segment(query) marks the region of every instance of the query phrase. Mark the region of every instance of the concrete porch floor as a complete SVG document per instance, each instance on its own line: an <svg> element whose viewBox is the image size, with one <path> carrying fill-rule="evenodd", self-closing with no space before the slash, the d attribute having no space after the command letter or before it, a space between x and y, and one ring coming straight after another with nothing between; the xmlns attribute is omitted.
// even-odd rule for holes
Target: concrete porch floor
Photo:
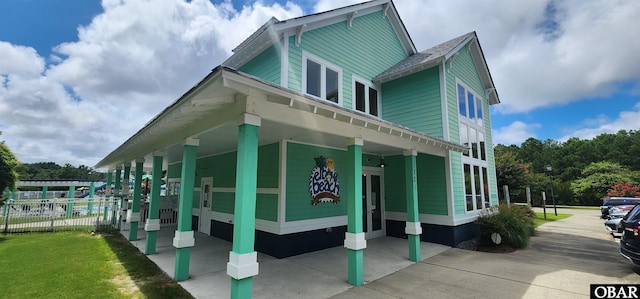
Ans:
<svg viewBox="0 0 640 299"><path fill-rule="evenodd" d="M327 298L344 292L354 287L347 283L347 249L341 246L282 259L278 259L258 252L259 274L253 278L253 298ZM195 246L191 248L190 271L190 279L178 283L196 298L230 298L230 278L226 273L226 266L233 243L218 238L195 232ZM408 259L408 240L390 237L367 240L367 247L364 251L364 276L365 284L381 278L415 264ZM157 253L147 256L172 278L175 267L175 249L172 244L176 227L163 227L158 233L157 244ZM451 247L433 243L421 242L421 255L422 261L445 251ZM139 229L138 240L130 242L144 253L146 232ZM126 238L130 234L126 230L121 232Z"/></svg>

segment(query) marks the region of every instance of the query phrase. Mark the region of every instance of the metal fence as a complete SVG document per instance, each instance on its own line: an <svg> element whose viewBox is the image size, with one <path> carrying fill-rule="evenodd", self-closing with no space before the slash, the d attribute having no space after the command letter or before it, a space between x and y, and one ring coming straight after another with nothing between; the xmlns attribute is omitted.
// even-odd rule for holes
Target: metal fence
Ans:
<svg viewBox="0 0 640 299"><path fill-rule="evenodd" d="M4 205L0 208L2 212L0 216L0 232L5 233L42 232L81 230L97 230L103 226L110 226L115 224L118 216L118 203L112 199L110 200L103 197L85 199L69 198L37 199L29 199L7 200Z"/></svg>

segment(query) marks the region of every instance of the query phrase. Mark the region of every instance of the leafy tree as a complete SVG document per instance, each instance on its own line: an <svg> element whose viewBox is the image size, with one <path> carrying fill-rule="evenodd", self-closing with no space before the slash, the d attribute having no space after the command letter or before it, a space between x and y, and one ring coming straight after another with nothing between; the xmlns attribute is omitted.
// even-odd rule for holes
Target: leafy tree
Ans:
<svg viewBox="0 0 640 299"><path fill-rule="evenodd" d="M516 198L523 198L525 187L529 185L530 183L529 165L521 162L516 156L515 154L510 151L501 149L497 153L496 158L495 156L497 179L499 194L500 198L505 198L502 186L506 185L509 186L509 190Z"/></svg>
<svg viewBox="0 0 640 299"><path fill-rule="evenodd" d="M17 175L15 169L18 164L18 161L16 157L4 142L0 142L0 192L2 192L0 199L0 205L3 204L6 199L4 190L8 188L10 189L14 188Z"/></svg>
<svg viewBox="0 0 640 299"><path fill-rule="evenodd" d="M39 163L24 164L20 164L16 169L19 175L20 179L24 180L35 179L75 179L98 180L103 180L106 178L106 174L101 172L96 172L93 168L83 165L76 167L68 163L63 166L61 166L53 162L37 162Z"/></svg>
<svg viewBox="0 0 640 299"><path fill-rule="evenodd" d="M633 185L629 183L619 183L612 186L607 193L607 196L614 197L640 197L640 185Z"/></svg>
<svg viewBox="0 0 640 299"><path fill-rule="evenodd" d="M601 200L607 193L610 187L618 183L631 183L635 184L637 181L637 174L625 167L615 163L605 161L593 163L586 167L582 173L582 177L572 183L572 187L573 191L578 198L580 204L587 204L596 205L601 204Z"/></svg>

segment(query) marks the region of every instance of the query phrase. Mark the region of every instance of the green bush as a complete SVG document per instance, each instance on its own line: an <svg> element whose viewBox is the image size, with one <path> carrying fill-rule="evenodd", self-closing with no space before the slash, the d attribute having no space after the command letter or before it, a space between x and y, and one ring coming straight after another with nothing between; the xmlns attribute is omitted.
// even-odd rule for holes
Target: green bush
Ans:
<svg viewBox="0 0 640 299"><path fill-rule="evenodd" d="M493 207L480 213L476 223L478 226L478 239L481 244L493 244L490 236L494 233L499 233L502 239L502 243L517 248L525 248L528 244L530 237L535 234L535 228L533 220L536 214L527 206L517 205L512 205L509 209L506 205L502 204L497 207Z"/></svg>

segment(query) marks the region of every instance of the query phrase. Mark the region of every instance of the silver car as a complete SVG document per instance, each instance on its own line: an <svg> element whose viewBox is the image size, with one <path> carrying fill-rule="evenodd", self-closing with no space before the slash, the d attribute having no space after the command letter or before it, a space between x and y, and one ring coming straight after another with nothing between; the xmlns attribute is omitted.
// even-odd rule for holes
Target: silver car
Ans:
<svg viewBox="0 0 640 299"><path fill-rule="evenodd" d="M621 221L624 216L635 206L633 205L621 205L619 206L611 207L607 216L607 219L604 224L606 229L615 237L622 233L623 229L621 225Z"/></svg>

